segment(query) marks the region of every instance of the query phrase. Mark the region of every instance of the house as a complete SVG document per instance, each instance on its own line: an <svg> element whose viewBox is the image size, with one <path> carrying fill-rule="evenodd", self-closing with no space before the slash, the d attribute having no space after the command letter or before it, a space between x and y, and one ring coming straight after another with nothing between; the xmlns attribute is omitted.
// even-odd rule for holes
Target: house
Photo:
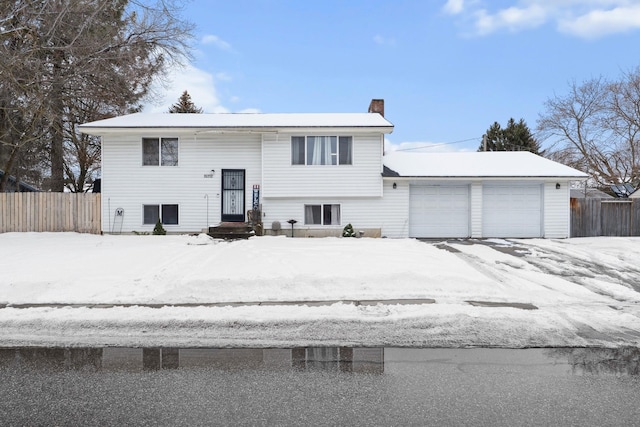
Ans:
<svg viewBox="0 0 640 427"><path fill-rule="evenodd" d="M635 188L629 183L619 183L617 184L612 184L609 186L613 194L618 198L627 199L635 192Z"/></svg>
<svg viewBox="0 0 640 427"><path fill-rule="evenodd" d="M265 233L290 233L287 221L294 222L294 236L338 236L348 222L369 237L569 237L569 181L587 178L581 172L529 153L454 153L442 154L392 153L384 155L384 137L393 131L393 124L384 118L383 100L373 100L368 113L289 114L133 114L84 124L80 128L84 133L102 136L102 232L113 232L115 223L121 232L151 231L159 219L169 233L199 232L222 222L246 222L251 209L259 206Z"/></svg>
<svg viewBox="0 0 640 427"><path fill-rule="evenodd" d="M22 181L17 181L15 177L10 174L7 178L5 192L36 192L41 191L36 188ZM0 181L4 175L4 171L0 170Z"/></svg>
<svg viewBox="0 0 640 427"><path fill-rule="evenodd" d="M448 237L533 237L564 238L570 235L569 189L571 180L583 180L587 178L586 174L529 152L479 152L423 153L393 152L384 156L384 179L399 205L407 206L407 229L399 233L413 237L435 238Z"/></svg>
<svg viewBox="0 0 640 427"><path fill-rule="evenodd" d="M594 188L590 188L584 187L586 188L572 188L570 191L570 199L613 199L614 197L598 189Z"/></svg>
<svg viewBox="0 0 640 427"><path fill-rule="evenodd" d="M631 199L633 199L640 198L640 187L638 187L630 193L628 197Z"/></svg>

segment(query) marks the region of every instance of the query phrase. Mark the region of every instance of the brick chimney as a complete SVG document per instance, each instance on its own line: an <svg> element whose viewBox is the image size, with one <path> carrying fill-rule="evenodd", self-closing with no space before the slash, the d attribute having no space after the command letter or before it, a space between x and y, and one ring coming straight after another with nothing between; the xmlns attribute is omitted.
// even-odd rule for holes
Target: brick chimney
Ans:
<svg viewBox="0 0 640 427"><path fill-rule="evenodd" d="M379 113L380 115L384 117L384 99L372 99L368 109L368 113Z"/></svg>

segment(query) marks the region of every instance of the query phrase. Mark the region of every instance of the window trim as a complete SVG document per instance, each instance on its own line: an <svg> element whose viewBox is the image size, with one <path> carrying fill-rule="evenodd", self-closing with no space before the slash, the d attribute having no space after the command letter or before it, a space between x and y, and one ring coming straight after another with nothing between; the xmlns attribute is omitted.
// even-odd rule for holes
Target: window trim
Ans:
<svg viewBox="0 0 640 427"><path fill-rule="evenodd" d="M141 147L142 151L142 167L178 167L180 163L179 161L180 155L180 137L142 137L142 143ZM168 164L165 163L165 157L163 157L163 144L173 140L176 142L175 165L173 161ZM145 163L145 141L152 141L156 143L156 147L157 151L153 154L157 154L158 163Z"/></svg>
<svg viewBox="0 0 640 427"><path fill-rule="evenodd" d="M165 204L157 203L151 203L147 204L142 204L142 225L154 225L157 223L157 219L153 222L146 222L145 213L145 207L153 207L157 208L157 217L160 221L162 225L171 226L175 226L180 225L180 216L179 212L180 212L179 204L175 203L163 203ZM164 221L163 214L163 209L166 207L170 207L175 205L176 213L176 222L168 223Z"/></svg>
<svg viewBox="0 0 640 427"><path fill-rule="evenodd" d="M341 203L305 203L303 206L303 211L304 225L309 226L338 227L342 225L342 207ZM307 208L315 207L316 206L320 208L319 217L320 215L320 223L307 222ZM325 209L329 208L332 215L332 207L337 207L337 223L331 223L329 224L325 223Z"/></svg>
<svg viewBox="0 0 640 427"><path fill-rule="evenodd" d="M334 134L332 135L292 135L290 142L290 160L292 166L353 166L353 135L340 135ZM326 152L323 156L324 163L314 164L309 162L308 154L309 150L309 144L315 140L310 141L309 138L328 138L322 142L326 144L332 144L332 138L335 138L335 152L330 145L329 148L324 150ZM341 157L341 152L346 152L340 148L343 143L348 143L348 149L345 156ZM301 144L302 150L300 150L300 146L294 149L294 144ZM335 158L335 164L332 162Z"/></svg>

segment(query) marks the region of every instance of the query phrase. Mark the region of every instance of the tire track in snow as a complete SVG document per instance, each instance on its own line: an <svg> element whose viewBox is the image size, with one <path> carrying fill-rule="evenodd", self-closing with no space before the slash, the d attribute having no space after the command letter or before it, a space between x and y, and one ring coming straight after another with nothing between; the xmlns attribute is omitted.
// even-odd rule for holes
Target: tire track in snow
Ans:
<svg viewBox="0 0 640 427"><path fill-rule="evenodd" d="M640 270L634 267L625 270L637 274L636 281L622 277L624 283L619 283L621 277L618 273L609 277L606 273L614 268L609 264L596 261L590 263L581 258L559 250L553 250L532 244L528 246L519 244L515 242L507 241L508 246L485 241L475 241L470 244L482 244L501 253L514 257L514 262L500 261L493 264L478 256L462 251L469 242L446 242L434 246L454 253L480 272L503 283L505 276L514 276L531 283L558 292L557 288L547 285L544 280L534 280L529 273L526 277L516 261L526 262L530 267L529 271L534 271L544 275L551 275L583 287L589 291L613 300L614 305L609 305L609 308L640 318L640 293L637 299L633 300L626 297L617 296L605 289L589 283L587 279L595 279L616 285L632 284L630 288L636 290L640 284ZM583 323L574 319L566 318L586 337L593 337ZM613 333L623 338L630 333L636 338L640 332L623 328ZM504 276L498 273L497 268L509 268ZM622 329L628 332L623 333Z"/></svg>
<svg viewBox="0 0 640 427"><path fill-rule="evenodd" d="M512 260L489 261L477 255L466 252L462 249L470 243L446 242L435 246L441 249L447 250L454 253L466 262L472 267L489 278L497 281L500 283L510 283L515 277L536 286L548 289L554 292L559 292L557 287L549 285L543 278L547 275L551 274L558 275L541 269L525 260L522 251L526 252L526 247L518 247L517 256L514 248L509 248L509 250L498 250L495 245L485 241L475 241L470 244L481 244L502 254L508 255ZM530 273L532 272L539 273L543 279L534 279ZM523 269L522 262L532 266L528 269ZM526 274L522 272L525 270Z"/></svg>
<svg viewBox="0 0 640 427"><path fill-rule="evenodd" d="M541 270L549 273L561 275L571 282L588 287L583 278L596 278L605 279L606 282L623 285L640 293L640 269L629 263L614 265L599 260L595 254L591 254L588 260L574 256L566 252L546 247L542 247L532 244L531 246L540 254L534 255L530 252L523 257L528 263L537 267ZM601 293L601 290L589 288L594 292ZM552 266L547 265L548 262L552 263Z"/></svg>
<svg viewBox="0 0 640 427"><path fill-rule="evenodd" d="M473 268L483 275L500 283L508 283L507 276L504 274L500 274L496 269L494 265L489 266L489 264L481 258L475 255L464 252L458 249L449 243L448 242L445 242L434 245L437 249L445 250L454 254L463 260Z"/></svg>

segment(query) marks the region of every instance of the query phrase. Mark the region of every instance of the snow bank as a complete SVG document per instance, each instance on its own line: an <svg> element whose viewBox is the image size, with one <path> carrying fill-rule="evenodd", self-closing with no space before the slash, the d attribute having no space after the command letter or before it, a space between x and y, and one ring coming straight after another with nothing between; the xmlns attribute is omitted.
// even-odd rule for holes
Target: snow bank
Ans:
<svg viewBox="0 0 640 427"><path fill-rule="evenodd" d="M640 238L613 238L554 240L504 240L432 244L409 239L293 239L282 237L259 237L233 242L218 241L206 236L103 236L69 233L9 233L0 235L0 305L9 306L0 310L0 345L162 345L229 346L382 345L454 347L479 346L521 347L534 346L640 346L640 295L634 285L640 282L640 270L633 265L640 255ZM148 308L147 304L203 304L260 301L300 301L301 305ZM139 306L107 308L71 307L11 308L16 304L130 304ZM380 305L333 304L321 307L304 306L304 301L371 300L384 300ZM537 311L505 307L473 307L467 301L533 304ZM384 304L389 299L435 299L435 304L413 305Z"/></svg>

